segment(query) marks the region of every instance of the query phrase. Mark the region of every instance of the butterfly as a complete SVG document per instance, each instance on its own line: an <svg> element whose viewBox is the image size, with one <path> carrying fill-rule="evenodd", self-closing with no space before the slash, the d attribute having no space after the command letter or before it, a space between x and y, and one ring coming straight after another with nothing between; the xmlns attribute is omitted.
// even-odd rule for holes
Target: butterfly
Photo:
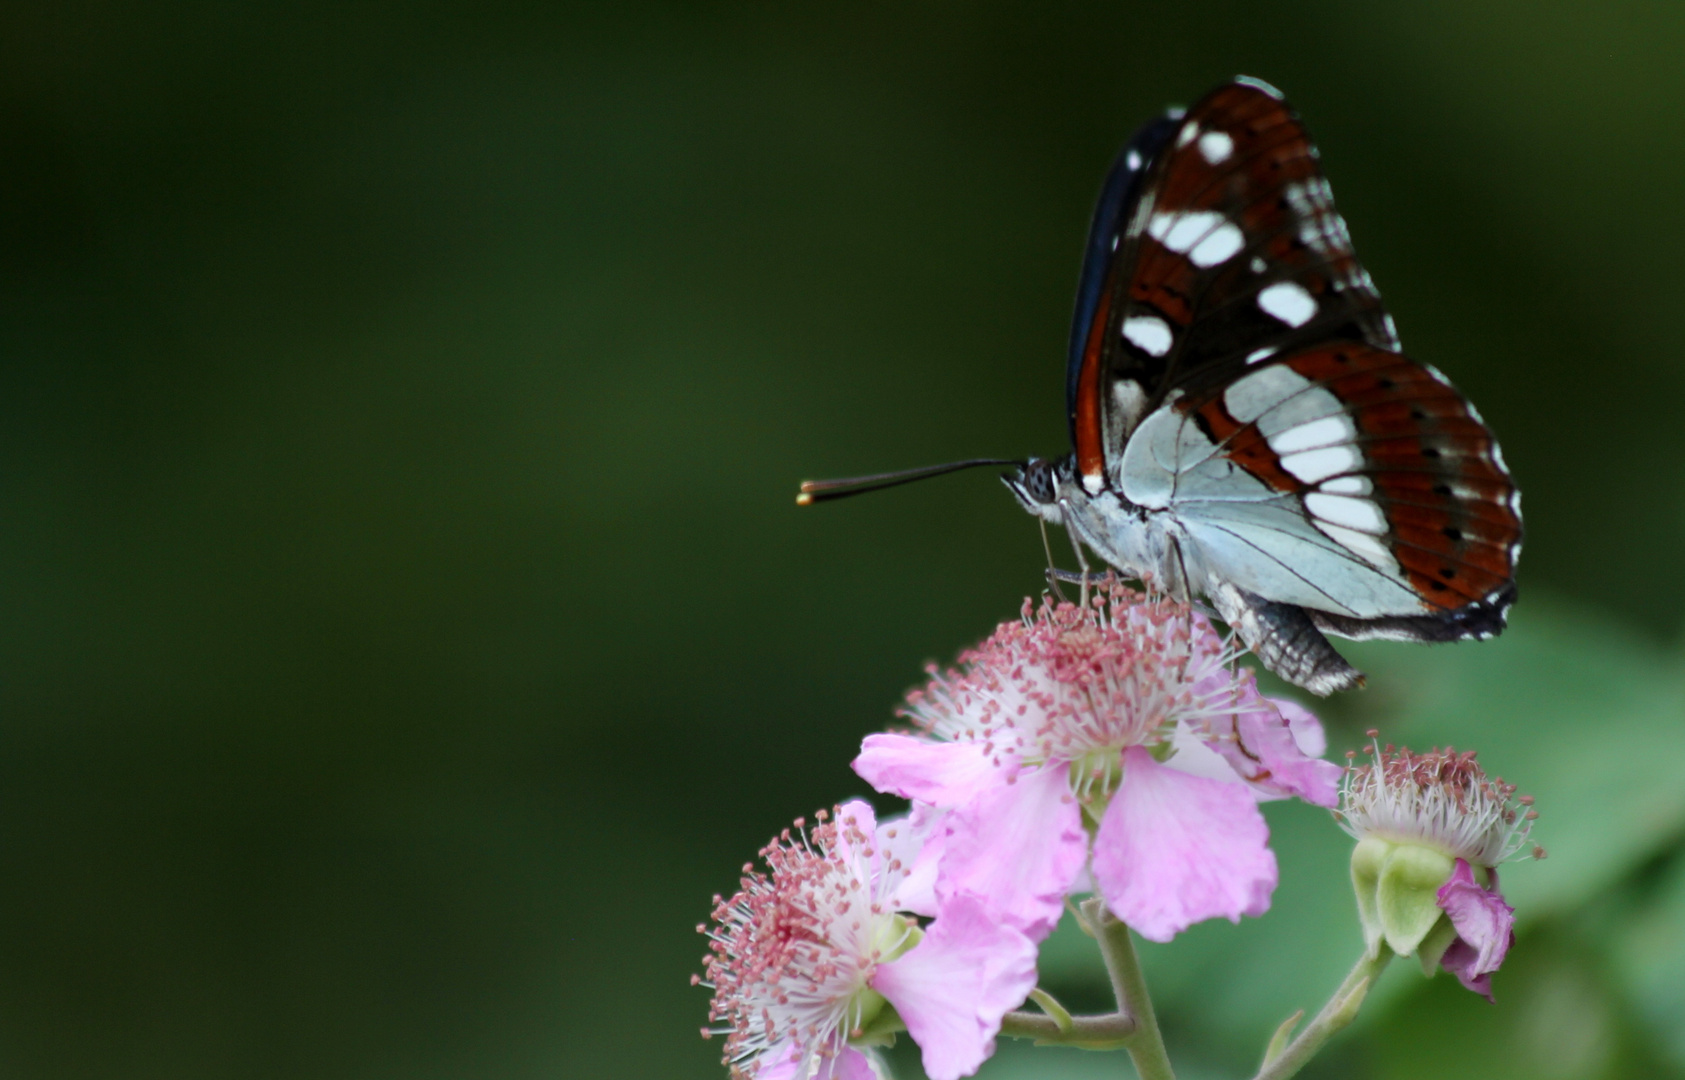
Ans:
<svg viewBox="0 0 1685 1080"><path fill-rule="evenodd" d="M1278 90L1259 80L1241 76L1188 107L1147 122L1125 146L1106 177L1091 224L1070 339L1066 389L1072 452L1018 463L1003 479L1025 510L1063 528L1112 566L1179 600L1207 602L1271 671L1319 696L1361 685L1363 679L1326 637L1440 642L1486 638L1501 632L1516 594L1514 574L1522 539L1519 493L1492 434L1474 407L1436 368L1402 355L1394 323L1357 257L1306 129ZM903 482L974 463L803 487L822 497L837 483Z"/></svg>

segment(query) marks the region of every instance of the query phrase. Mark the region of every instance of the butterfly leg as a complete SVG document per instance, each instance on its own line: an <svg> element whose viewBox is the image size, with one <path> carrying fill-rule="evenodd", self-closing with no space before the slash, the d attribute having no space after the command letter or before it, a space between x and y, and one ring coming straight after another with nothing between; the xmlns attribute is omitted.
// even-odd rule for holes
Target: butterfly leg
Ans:
<svg viewBox="0 0 1685 1080"><path fill-rule="evenodd" d="M1362 686L1365 678L1336 651L1302 607L1269 601L1224 582L1212 591L1211 597L1221 616L1269 670L1283 678L1320 696Z"/></svg>

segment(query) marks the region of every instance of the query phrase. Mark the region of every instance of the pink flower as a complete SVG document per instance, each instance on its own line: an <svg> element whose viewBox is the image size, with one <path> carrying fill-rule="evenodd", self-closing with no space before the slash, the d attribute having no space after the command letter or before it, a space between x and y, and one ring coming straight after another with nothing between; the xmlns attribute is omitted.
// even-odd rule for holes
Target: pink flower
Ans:
<svg viewBox="0 0 1685 1080"><path fill-rule="evenodd" d="M1514 940L1514 909L1506 903L1498 889L1496 871L1492 870L1490 889L1476 882L1469 863L1459 857L1452 877L1435 892L1439 907L1444 911L1457 935L1441 957L1441 966L1457 977L1463 986L1492 1000L1490 975L1498 970Z"/></svg>
<svg viewBox="0 0 1685 1080"><path fill-rule="evenodd" d="M1050 932L1085 866L1112 912L1150 940L1165 941L1197 921L1265 912L1277 877L1258 800L1291 795L1332 807L1341 769L1306 752L1321 750L1321 732L1313 716L1296 706L1265 699L1205 618L1184 606L1113 586L1090 607L1026 601L1022 619L1004 624L985 642L910 697L905 711L920 733L869 735L853 767L874 786L949 813L926 855L939 860L935 892L942 905L961 895L975 896L1038 940Z"/></svg>
<svg viewBox="0 0 1685 1080"><path fill-rule="evenodd" d="M1417 955L1428 974L1439 967L1454 974L1465 987L1491 999L1490 976L1499 969L1514 939L1514 911L1499 892L1497 866L1527 849L1535 813L1530 797L1516 797L1516 787L1486 775L1471 751L1438 750L1417 754L1405 748L1372 744L1370 763L1348 769L1336 818L1359 843L1353 854L1353 878L1366 937L1373 950L1383 941L1399 955ZM1531 844L1531 856L1543 857L1544 849Z"/></svg>
<svg viewBox="0 0 1685 1080"><path fill-rule="evenodd" d="M735 1077L759 1080L869 1080L878 1074L869 1049L903 1026L922 1049L925 1070L933 1080L951 1080L972 1074L992 1052L1003 1015L1023 1001L1035 985L1035 946L1022 932L991 920L981 905L971 900L949 905L925 928L900 911L932 906L928 881L920 885L916 857L930 818L877 824L869 804L849 802L808 830L801 819L762 850L766 872L745 865L740 891L728 900L715 897L714 927L698 927L711 938L705 982L715 992L709 1018L724 1025L703 1033L726 1035L724 1059Z"/></svg>

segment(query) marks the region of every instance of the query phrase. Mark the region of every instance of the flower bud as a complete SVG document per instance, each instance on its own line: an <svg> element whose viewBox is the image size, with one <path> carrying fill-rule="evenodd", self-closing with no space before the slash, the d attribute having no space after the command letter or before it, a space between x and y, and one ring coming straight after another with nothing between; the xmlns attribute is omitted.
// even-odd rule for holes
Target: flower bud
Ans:
<svg viewBox="0 0 1685 1080"><path fill-rule="evenodd" d="M1453 972L1469 988L1490 997L1490 974L1498 969L1513 937L1513 912L1498 890L1495 867L1525 847L1535 815L1528 797L1515 798L1515 787L1485 775L1472 752L1457 753L1448 748L1415 755L1405 748L1372 746L1370 763L1348 768L1336 817L1358 842L1352 854L1351 874L1366 945L1372 956L1384 945L1399 956L1416 956L1428 976L1442 967ZM1542 858L1544 849L1533 846L1531 855Z"/></svg>

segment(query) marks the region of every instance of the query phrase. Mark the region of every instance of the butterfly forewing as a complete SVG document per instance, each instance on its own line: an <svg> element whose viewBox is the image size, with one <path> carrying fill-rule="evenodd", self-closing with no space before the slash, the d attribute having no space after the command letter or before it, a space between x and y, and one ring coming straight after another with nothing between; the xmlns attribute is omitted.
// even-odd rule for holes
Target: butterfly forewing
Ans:
<svg viewBox="0 0 1685 1080"><path fill-rule="evenodd" d="M1253 82L1235 82L1215 91L1173 122L1138 181L1139 196L1126 213L1114 213L1117 247L1105 267L1107 291L1086 322L1085 349L1073 349L1072 405L1080 472L1100 483L1103 465L1142 418L1176 389L1194 392L1230 381L1251 364L1316 341L1349 340L1396 349L1391 320L1356 256L1308 135L1291 109L1273 92ZM1085 282L1101 277L1094 265L1104 249L1091 241ZM1094 225L1101 229L1105 201Z"/></svg>

